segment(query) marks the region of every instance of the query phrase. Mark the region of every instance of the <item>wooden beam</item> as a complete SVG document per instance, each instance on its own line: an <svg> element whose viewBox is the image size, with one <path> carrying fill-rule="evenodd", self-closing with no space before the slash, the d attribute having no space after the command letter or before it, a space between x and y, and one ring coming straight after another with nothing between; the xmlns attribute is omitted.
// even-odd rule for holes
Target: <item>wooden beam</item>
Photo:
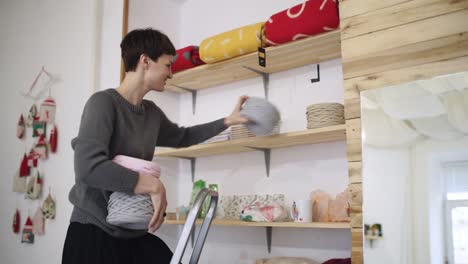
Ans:
<svg viewBox="0 0 468 264"><path fill-rule="evenodd" d="M128 30L128 25L129 7L129 0L124 0L123 5L122 27L122 39L127 34ZM125 68L123 62L123 60L121 60L120 75L120 82L122 82L125 76Z"/></svg>
<svg viewBox="0 0 468 264"><path fill-rule="evenodd" d="M431 78L442 75L465 71L468 71L468 56L464 56L462 57L439 61L410 67L397 69L348 79L344 81L345 95L346 98L351 98L357 95L356 91L362 92L366 90L373 89L390 85L394 85L411 81ZM346 112L346 106L345 108L345 114Z"/></svg>
<svg viewBox="0 0 468 264"><path fill-rule="evenodd" d="M362 163L360 162L348 162L348 167L349 183L351 184L358 183L362 183Z"/></svg>
<svg viewBox="0 0 468 264"><path fill-rule="evenodd" d="M381 72L409 67L439 61L460 57L468 56L468 32L452 35L445 37L430 40L392 49L382 51L348 60L343 60L343 73L344 79L348 79L352 78Z"/></svg>
<svg viewBox="0 0 468 264"><path fill-rule="evenodd" d="M362 161L361 146L362 143L361 138L361 122L360 118L356 118L358 119L354 119L346 120L347 153L348 161L349 162L358 161Z"/></svg>
<svg viewBox="0 0 468 264"><path fill-rule="evenodd" d="M450 13L439 16L418 21L379 31L348 39L342 41L342 56L344 60L348 60L354 58L367 55L386 50L429 40L466 32L468 28L468 8L460 11Z"/></svg>
<svg viewBox="0 0 468 264"><path fill-rule="evenodd" d="M403 3L410 0L381 0L377 1L373 0L340 0L339 5L340 19L344 19L346 18L363 14L384 8Z"/></svg>
<svg viewBox="0 0 468 264"><path fill-rule="evenodd" d="M378 31L406 24L425 19L434 17L468 8L468 0L452 1L430 0L413 0L364 14L340 20L340 24L342 32L342 40L351 38L369 33Z"/></svg>

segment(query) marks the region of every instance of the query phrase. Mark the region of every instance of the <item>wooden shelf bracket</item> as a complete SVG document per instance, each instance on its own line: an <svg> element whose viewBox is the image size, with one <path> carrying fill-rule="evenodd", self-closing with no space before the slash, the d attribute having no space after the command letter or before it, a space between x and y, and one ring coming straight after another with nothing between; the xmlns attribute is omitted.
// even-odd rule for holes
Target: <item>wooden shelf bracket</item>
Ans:
<svg viewBox="0 0 468 264"><path fill-rule="evenodd" d="M265 148L251 147L247 146L248 148L256 150L261 151L264 153L265 165L267 177L269 177L270 171L271 152L271 149Z"/></svg>
<svg viewBox="0 0 468 264"><path fill-rule="evenodd" d="M262 80L264 88L265 99L269 100L268 99L269 91L269 86L270 74L268 73L263 72L252 68L247 66L241 66L244 68L256 73L262 77Z"/></svg>

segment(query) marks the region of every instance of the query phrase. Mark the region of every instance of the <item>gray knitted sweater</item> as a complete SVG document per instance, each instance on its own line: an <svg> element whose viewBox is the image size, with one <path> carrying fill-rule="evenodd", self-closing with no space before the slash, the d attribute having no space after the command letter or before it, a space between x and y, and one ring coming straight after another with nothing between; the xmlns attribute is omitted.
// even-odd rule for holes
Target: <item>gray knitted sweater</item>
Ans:
<svg viewBox="0 0 468 264"><path fill-rule="evenodd" d="M113 88L93 94L87 102L82 115L78 136L71 141L74 152L75 183L69 194L69 199L74 206L70 222L89 223L99 227L112 236L126 238L137 237L145 234L146 230L130 230L111 225L106 222L107 212L107 203L112 192L118 192L133 193L138 179L138 174L111 161L117 155L124 155L152 161L155 146L184 147L196 144L216 135L226 128L222 118L213 122L187 128L181 127L171 122L154 102L145 100L138 106L132 105Z"/></svg>

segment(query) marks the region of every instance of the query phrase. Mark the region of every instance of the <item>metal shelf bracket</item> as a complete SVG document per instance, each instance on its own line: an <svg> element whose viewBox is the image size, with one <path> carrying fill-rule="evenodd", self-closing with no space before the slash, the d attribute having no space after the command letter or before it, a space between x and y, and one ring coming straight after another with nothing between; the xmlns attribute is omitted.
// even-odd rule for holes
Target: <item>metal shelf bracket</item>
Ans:
<svg viewBox="0 0 468 264"><path fill-rule="evenodd" d="M255 73L256 73L262 77L263 84L264 88L265 99L268 99L269 93L269 86L270 74L268 73L263 72L252 68L247 66L243 66L244 68L249 70Z"/></svg>

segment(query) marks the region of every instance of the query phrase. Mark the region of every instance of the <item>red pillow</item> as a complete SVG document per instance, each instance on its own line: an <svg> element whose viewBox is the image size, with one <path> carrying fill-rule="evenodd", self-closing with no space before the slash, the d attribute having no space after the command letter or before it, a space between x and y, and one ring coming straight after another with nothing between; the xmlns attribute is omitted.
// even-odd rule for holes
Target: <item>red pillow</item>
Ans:
<svg viewBox="0 0 468 264"><path fill-rule="evenodd" d="M265 31L266 41L269 46L278 45L310 36L337 29L339 25L339 17L337 0L308 0L303 3L282 11L271 16L265 24Z"/></svg>
<svg viewBox="0 0 468 264"><path fill-rule="evenodd" d="M176 50L176 55L173 63L171 69L173 73L179 72L188 69L195 67L199 65L206 64L200 59L199 54L199 47L197 46L187 46L187 47L180 49Z"/></svg>
<svg viewBox="0 0 468 264"><path fill-rule="evenodd" d="M351 264L351 259L349 258L345 258L347 259L331 259L321 264Z"/></svg>

